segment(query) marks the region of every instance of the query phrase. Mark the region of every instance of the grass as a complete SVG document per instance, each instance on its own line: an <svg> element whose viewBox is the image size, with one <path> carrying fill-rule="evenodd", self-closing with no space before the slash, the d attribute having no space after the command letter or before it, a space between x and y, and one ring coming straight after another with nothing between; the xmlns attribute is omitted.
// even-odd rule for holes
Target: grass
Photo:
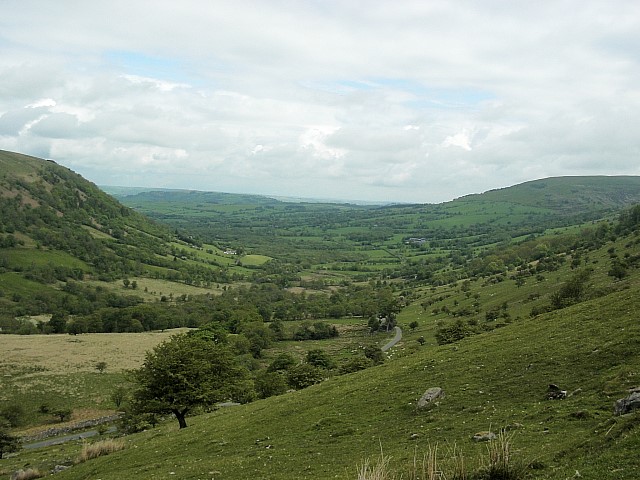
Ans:
<svg viewBox="0 0 640 480"><path fill-rule="evenodd" d="M455 478L456 462L463 462L470 478L486 478L505 465L513 465L518 475L522 466L511 462L515 454L526 467L526 473L536 479L571 478L577 470L585 478L636 479L640 416L612 417L613 400L626 396L628 389L640 385L640 329L636 314L639 306L640 274L636 269L620 283L607 276L609 261L606 251L613 246L618 254L637 251L637 243L627 249L624 238L589 255L593 288L608 294L568 308L531 318L528 314L533 305L548 302L549 296L571 273L569 262L540 281L531 278L519 289L513 280L487 285L481 280L472 282L468 298L459 285L420 289L411 297L411 303L398 318L403 327L417 319L416 331L404 327L405 337L384 365L341 377L335 377L308 389L190 418L190 427L180 432L171 420L152 430L126 438L127 449L77 466L58 475L60 479L98 478L107 479L164 477L174 473L176 478L190 479L220 477L230 479L357 478L359 463L378 451L383 440L386 472L410 478L445 471ZM486 310L507 302L511 318L503 327L448 345L438 346L433 338L439 324L453 319L440 309L471 306L476 293L481 306L480 319ZM55 369L59 376L51 376L79 403L96 399L96 393L88 395L84 391L104 392L122 378L108 360L106 374L100 374L77 353L76 366L67 371L64 361ZM79 445L46 450L39 454L24 452L6 462L8 469L31 463L44 471L58 458L78 456ZM342 356L361 338L345 335L336 340L313 343L288 342L277 346L302 356L304 348L320 347ZM441 386L447 395L437 406L425 411L416 411L415 402L428 387ZM511 431L506 443L477 444L470 439L476 432L489 429L497 433L507 426ZM575 393L563 401L548 401L545 397L549 382ZM16 384L50 373L24 370ZM32 384L16 398L24 402L36 385ZM420 302L434 299L434 303L425 310ZM49 391L56 386L49 382L38 391ZM359 325L340 328L364 328L361 319L354 319ZM375 465L370 461L365 472L370 475ZM427 338L423 347L415 340L420 336ZM540 294L535 300L527 299L532 292ZM267 359L277 351L266 351Z"/></svg>
<svg viewBox="0 0 640 480"><path fill-rule="evenodd" d="M428 347L365 371L331 379L307 389L191 418L189 428L179 431L172 420L152 430L126 437L127 449L77 466L59 474L59 479L161 477L174 472L175 478L198 479L216 470L226 479L357 478L357 465L378 450L382 439L391 472L410 472L418 452L427 452L430 445L441 445L444 452L453 444L462 456L468 472L479 472L488 465L486 445L470 441L477 431L510 427L516 432L510 447L493 454L497 465L505 455L516 455L526 464L536 467L526 471L536 479L569 478L578 470L586 478L619 479L635 478L636 457L633 453L638 447L637 422L617 418L612 429L612 401L625 395L628 388L637 385L640 372L640 329L635 316L638 304L637 290L623 290L602 298L532 319L526 318L489 333L468 338L454 345ZM444 388L447 397L430 410L419 412L413 406L424 390L434 385ZM549 382L578 393L562 401L544 400ZM24 452L15 462L31 461Z"/></svg>
<svg viewBox="0 0 640 480"><path fill-rule="evenodd" d="M163 332L149 332L137 334L87 334L75 336L63 335L1 335L0 340L0 407L7 405L20 405L24 411L19 433L25 434L53 426L62 426L52 415L40 413L40 406L46 405L52 408L70 408L74 413L69 423L73 424L80 421L112 414L115 407L110 397L115 387L127 383L126 371L139 367L142 363L146 352L162 341L177 333L180 329ZM100 360L106 363L105 373L99 373L95 367Z"/></svg>
<svg viewBox="0 0 640 480"><path fill-rule="evenodd" d="M14 480L29 480L41 478L46 475L42 473L37 469L28 468L25 470L21 469L12 474L11 479Z"/></svg>
<svg viewBox="0 0 640 480"><path fill-rule="evenodd" d="M106 439L108 440L103 440L93 443L84 443L80 455L76 458L76 463L83 463L95 458L107 455L125 449L125 443L123 439Z"/></svg>

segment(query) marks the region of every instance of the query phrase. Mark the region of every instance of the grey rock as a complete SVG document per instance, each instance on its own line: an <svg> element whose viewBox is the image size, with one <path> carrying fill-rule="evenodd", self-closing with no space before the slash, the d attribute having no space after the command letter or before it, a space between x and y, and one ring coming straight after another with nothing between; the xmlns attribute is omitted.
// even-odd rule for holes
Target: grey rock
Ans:
<svg viewBox="0 0 640 480"><path fill-rule="evenodd" d="M496 434L492 432L488 431L477 432L474 436L473 434L472 440L476 442L484 442L493 440L497 438Z"/></svg>
<svg viewBox="0 0 640 480"><path fill-rule="evenodd" d="M565 390L560 389L557 385L553 384L550 384L548 388L547 397L547 399L552 400L556 400L565 399L567 396L567 391Z"/></svg>
<svg viewBox="0 0 640 480"><path fill-rule="evenodd" d="M425 391L417 403L417 408L420 409L426 408L436 400L445 396L444 391L439 387L432 387Z"/></svg>
<svg viewBox="0 0 640 480"><path fill-rule="evenodd" d="M628 396L622 399L617 400L614 406L614 415L623 415L628 413L636 409L640 408L640 392L633 392Z"/></svg>

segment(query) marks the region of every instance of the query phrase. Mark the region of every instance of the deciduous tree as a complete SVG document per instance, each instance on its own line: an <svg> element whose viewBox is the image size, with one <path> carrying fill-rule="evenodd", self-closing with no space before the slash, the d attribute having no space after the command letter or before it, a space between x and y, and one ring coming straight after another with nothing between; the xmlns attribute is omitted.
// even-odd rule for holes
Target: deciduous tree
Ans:
<svg viewBox="0 0 640 480"><path fill-rule="evenodd" d="M155 347L152 351L148 352L143 366L133 373L138 388L133 392L133 409L139 413L172 413L178 421L181 429L187 427L185 416L196 407L210 405L230 398L235 385L245 377L245 371L237 366L231 353L225 345L219 344L198 335L181 334L177 335Z"/></svg>

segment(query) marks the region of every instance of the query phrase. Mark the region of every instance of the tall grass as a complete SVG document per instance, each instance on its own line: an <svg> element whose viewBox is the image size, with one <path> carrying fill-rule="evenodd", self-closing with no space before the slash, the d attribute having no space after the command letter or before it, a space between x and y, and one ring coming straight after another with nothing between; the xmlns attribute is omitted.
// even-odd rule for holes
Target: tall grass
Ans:
<svg viewBox="0 0 640 480"><path fill-rule="evenodd" d="M525 467L520 461L515 461L512 455L512 443L513 433L509 434L502 430L495 440L488 443L487 448L487 455L485 463L481 468L476 478L480 480L519 480L525 477Z"/></svg>
<svg viewBox="0 0 640 480"><path fill-rule="evenodd" d="M520 462L514 461L512 454L512 440L513 434L507 434L503 430L494 441L488 442L486 455L477 471L467 474L465 459L461 451L454 444L445 455L440 454L438 445L429 445L427 451L419 462L417 452L414 456L413 464L408 476L408 480L523 480L526 476L525 466ZM366 459L358 471L357 480L401 480L403 476L398 476L390 469L389 464L390 457L384 455L381 450L380 458L373 463Z"/></svg>
<svg viewBox="0 0 640 480"><path fill-rule="evenodd" d="M45 476L37 469L29 468L25 470L19 470L10 476L11 480L31 480L41 478Z"/></svg>
<svg viewBox="0 0 640 480"><path fill-rule="evenodd" d="M81 452L76 461L76 463L82 463L94 458L106 455L121 450L125 449L125 444L123 439L109 439L107 440L103 440L92 444L86 443L84 444Z"/></svg>

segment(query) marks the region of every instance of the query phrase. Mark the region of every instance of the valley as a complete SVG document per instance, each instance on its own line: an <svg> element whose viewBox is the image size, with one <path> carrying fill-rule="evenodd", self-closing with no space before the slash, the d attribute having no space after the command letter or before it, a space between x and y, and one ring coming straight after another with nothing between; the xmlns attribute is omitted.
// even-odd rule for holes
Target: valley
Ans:
<svg viewBox="0 0 640 480"><path fill-rule="evenodd" d="M450 478L637 478L640 410L615 417L612 404L640 385L640 326L637 319L640 285L640 177L568 177L543 179L435 205L360 205L280 200L257 196L174 190L147 191L99 188L57 164L9 152L0 152L0 374L0 412L9 422L2 430L15 435L58 423L51 411L70 410L70 414L127 412L128 425L118 425L126 446L123 450L75 465L80 443L12 452L0 460L0 474L7 476L25 466L49 473L58 463L70 467L55 475L61 479L182 478L222 478L226 479L355 478L365 461L384 463L396 478L423 478L417 466L437 445L441 470ZM243 376L242 384L224 399L240 404L228 409L202 404L188 416L189 428L179 428L171 415L137 416L133 411L135 384L131 371L142 367L147 353L180 331L223 342ZM512 454L511 477L488 477L487 444L471 440L481 431L507 432ZM426 389L440 386L446 395L423 410L415 406ZM394 337L396 325L402 329L402 340L384 353L381 348ZM569 394L558 401L548 398L551 383ZM467 467L462 477L459 456Z"/></svg>

